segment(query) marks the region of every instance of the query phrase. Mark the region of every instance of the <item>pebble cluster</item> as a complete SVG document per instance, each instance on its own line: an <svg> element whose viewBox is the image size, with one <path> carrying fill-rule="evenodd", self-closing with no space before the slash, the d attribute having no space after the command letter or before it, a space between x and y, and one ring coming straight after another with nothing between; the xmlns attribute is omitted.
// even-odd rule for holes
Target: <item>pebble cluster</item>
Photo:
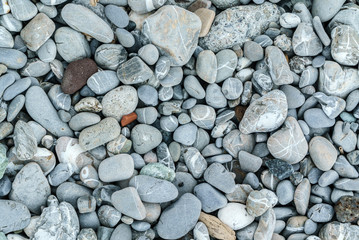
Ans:
<svg viewBox="0 0 359 240"><path fill-rule="evenodd" d="M208 240L212 239L233 240L359 240L359 143L357 134L359 125L359 0L93 0L0 0L0 240L150 240L157 239Z"/></svg>

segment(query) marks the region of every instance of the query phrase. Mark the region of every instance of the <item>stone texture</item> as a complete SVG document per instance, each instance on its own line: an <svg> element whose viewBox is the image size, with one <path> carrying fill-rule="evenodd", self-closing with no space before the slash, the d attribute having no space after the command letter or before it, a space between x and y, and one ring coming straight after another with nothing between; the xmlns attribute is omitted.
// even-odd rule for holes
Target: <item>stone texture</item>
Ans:
<svg viewBox="0 0 359 240"><path fill-rule="evenodd" d="M306 155L308 151L308 144L300 127L296 119L290 116L286 120L282 128L271 135L268 139L267 143L268 149L272 155L276 158L283 160L291 164L299 163Z"/></svg>
<svg viewBox="0 0 359 240"><path fill-rule="evenodd" d="M350 26L346 25L342 25L333 29L331 33L332 40L331 47L331 54L334 60L340 64L348 66L356 66L359 61L359 33L355 29Z"/></svg>
<svg viewBox="0 0 359 240"><path fill-rule="evenodd" d="M274 210L271 208L270 208L260 217L258 226L254 234L254 240L271 240L275 229L276 217Z"/></svg>
<svg viewBox="0 0 359 240"><path fill-rule="evenodd" d="M266 48L265 53L265 58L269 68L269 72L271 76L273 81L276 85L280 85L289 84L293 83L293 76L290 70L289 65L287 61L283 52L277 47L274 46L270 46Z"/></svg>
<svg viewBox="0 0 359 240"><path fill-rule="evenodd" d="M336 217L338 221L346 223L351 222L358 220L359 216L359 210L358 205L359 201L359 197L355 196L342 196L336 204L334 210L335 208Z"/></svg>
<svg viewBox="0 0 359 240"><path fill-rule="evenodd" d="M152 71L140 58L136 56L121 64L117 70L117 75L120 81L124 84L136 84L144 82L152 77L153 73Z"/></svg>
<svg viewBox="0 0 359 240"><path fill-rule="evenodd" d="M305 178L297 187L294 194L294 202L297 212L301 215L305 215L308 207L310 194L311 192L311 185L308 179Z"/></svg>
<svg viewBox="0 0 359 240"><path fill-rule="evenodd" d="M111 201L113 205L117 210L126 215L134 219L139 220L143 220L146 216L146 210L135 188L131 187L128 187L121 190L114 192L111 197Z"/></svg>
<svg viewBox="0 0 359 240"><path fill-rule="evenodd" d="M274 130L278 128L284 122L287 115L287 103L285 95L282 91L278 90L273 90L262 97L252 102L245 112L245 113L241 122L239 128L242 133L247 134L255 132L269 132Z"/></svg>
<svg viewBox="0 0 359 240"><path fill-rule="evenodd" d="M206 226L211 237L222 240L236 240L235 233L229 226L225 224L215 216L211 215L201 212L200 214L199 221L203 222Z"/></svg>
<svg viewBox="0 0 359 240"><path fill-rule="evenodd" d="M276 5L267 2L257 6L253 5L233 7L226 10L217 15L208 34L204 37L200 39L200 46L206 49L212 50L213 52L217 52L223 49L231 48L236 45L241 45L249 38L253 38L263 33L268 27L270 22L279 22L280 13Z"/></svg>
<svg viewBox="0 0 359 240"><path fill-rule="evenodd" d="M199 17L193 13L178 7L166 5L157 10L156 13L148 17L144 22L142 29L143 33L150 39L152 43L158 47L162 55L169 57L171 60L172 66L181 66L188 62L194 51L197 45L199 35L201 28L201 21Z"/></svg>
<svg viewBox="0 0 359 240"><path fill-rule="evenodd" d="M0 210L2 214L2 216L0 219L0 231L6 234L12 232L24 229L26 227L27 227L30 222L30 218L31 216L29 211L27 207L23 204L19 202L10 200L5 200L1 199L0 202ZM5 240L7 239L5 236Z"/></svg>
<svg viewBox="0 0 359 240"><path fill-rule="evenodd" d="M206 182L207 182L216 188L226 193L230 193L234 192L235 188L235 183L233 178L230 172L225 169L224 166L218 163L212 163L206 170L204 174L204 178Z"/></svg>
<svg viewBox="0 0 359 240"><path fill-rule="evenodd" d="M105 182L112 182L125 180L131 178L133 174L134 170L134 164L133 159L130 155L126 154L118 154L114 156L113 156L102 161L101 162L98 168L98 174L100 179Z"/></svg>
<svg viewBox="0 0 359 240"><path fill-rule="evenodd" d="M322 44L320 40L316 34L315 35L314 30L311 24L304 23L300 23L295 31L293 35L292 42L293 50L297 56L315 56L322 52L323 49Z"/></svg>
<svg viewBox="0 0 359 240"><path fill-rule="evenodd" d="M15 124L14 135L14 143L16 151L16 157L20 160L31 160L34 156L37 150L37 143L34 132L33 131L30 125L25 122L21 120L20 120Z"/></svg>
<svg viewBox="0 0 359 240"><path fill-rule="evenodd" d="M319 136L315 136L317 137L312 138L309 144L309 152L314 164L321 170L323 171L327 171L331 169L335 162L337 158L337 151L333 145L333 144L329 142L326 138Z"/></svg>
<svg viewBox="0 0 359 240"><path fill-rule="evenodd" d="M132 130L131 134L131 138L133 142L133 147L135 151L139 154L144 154L158 146L162 141L162 135L159 130L149 125L143 124L137 124Z"/></svg>
<svg viewBox="0 0 359 240"><path fill-rule="evenodd" d="M254 217L249 214L246 210L246 206L242 204L238 203L228 203L226 206L218 211L218 218L224 223L236 231L237 230L242 229L250 224L254 221Z"/></svg>

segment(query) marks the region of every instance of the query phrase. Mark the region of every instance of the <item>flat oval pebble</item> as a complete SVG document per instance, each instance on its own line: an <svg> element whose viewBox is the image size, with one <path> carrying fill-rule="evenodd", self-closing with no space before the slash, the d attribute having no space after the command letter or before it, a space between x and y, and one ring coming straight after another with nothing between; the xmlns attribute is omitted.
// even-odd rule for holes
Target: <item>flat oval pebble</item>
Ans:
<svg viewBox="0 0 359 240"><path fill-rule="evenodd" d="M12 232L20 230L22 230L26 227L27 227L30 222L30 218L31 216L29 211L27 207L23 204L19 202L10 200L2 200L4 199L0 200L0 207L2 214L2 216L7 216L0 219L0 230L4 233L6 234Z"/></svg>
<svg viewBox="0 0 359 240"><path fill-rule="evenodd" d="M159 130L149 125L143 124L137 124L132 130L131 138L133 142L133 147L135 151L139 154L143 154L146 153L156 147L161 143L162 139L162 135Z"/></svg>
<svg viewBox="0 0 359 240"><path fill-rule="evenodd" d="M0 49L0 63L3 64L9 68L14 69L19 69L23 67L24 67L27 62L27 57L24 53L20 51L15 49L1 48Z"/></svg>
<svg viewBox="0 0 359 240"><path fill-rule="evenodd" d="M129 18L126 12L120 7L113 5L107 5L105 8L105 13L108 19L119 28L124 28L128 25L129 21Z"/></svg>
<svg viewBox="0 0 359 240"><path fill-rule="evenodd" d="M103 181L106 182L113 182L128 179L132 176L134 169L134 164L133 160L131 156L127 154L119 154L112 157L106 159L101 162L98 169L99 178Z"/></svg>
<svg viewBox="0 0 359 240"><path fill-rule="evenodd" d="M106 93L111 90L118 86L120 82L117 76L116 72L107 70L103 71L100 71L94 74L90 77L88 78L87 82L87 86L95 93L99 95Z"/></svg>
<svg viewBox="0 0 359 240"><path fill-rule="evenodd" d="M114 38L114 34L109 25L92 11L89 9L81 5L70 3L65 5L61 12L61 15L63 19L69 26L78 31L88 34L96 39L100 42L106 43L110 43Z"/></svg>
<svg viewBox="0 0 359 240"><path fill-rule="evenodd" d="M337 152L334 146L325 138L320 136L315 136L317 137L312 138L309 144L309 152L312 159L314 163L319 169L323 171L327 171L331 169L335 162L337 158Z"/></svg>
<svg viewBox="0 0 359 240"><path fill-rule="evenodd" d="M8 0L12 15L17 19L21 21L27 21L31 19L36 15L38 11L35 5L29 0Z"/></svg>
<svg viewBox="0 0 359 240"><path fill-rule="evenodd" d="M94 56L96 63L102 68L112 70L117 70L118 66L127 60L128 53L127 52L124 48L124 47L119 44L101 44L96 50Z"/></svg>

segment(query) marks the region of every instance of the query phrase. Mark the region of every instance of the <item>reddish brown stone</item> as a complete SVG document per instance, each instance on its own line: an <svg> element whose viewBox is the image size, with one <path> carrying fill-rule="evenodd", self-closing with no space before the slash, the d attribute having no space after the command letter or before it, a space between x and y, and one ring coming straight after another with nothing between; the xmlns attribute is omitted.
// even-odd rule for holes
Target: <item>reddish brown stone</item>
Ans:
<svg viewBox="0 0 359 240"><path fill-rule="evenodd" d="M67 94L72 94L79 90L84 86L86 85L88 78L98 71L98 68L96 64L92 59L86 58L84 59L78 60L70 63L65 71L61 86L63 92Z"/></svg>
<svg viewBox="0 0 359 240"><path fill-rule="evenodd" d="M239 106L235 107L235 115L239 122L241 122L242 119L247 108L246 106Z"/></svg>
<svg viewBox="0 0 359 240"><path fill-rule="evenodd" d="M121 126L123 127L129 124L137 119L137 114L134 112L131 113L122 117L121 122Z"/></svg>
<svg viewBox="0 0 359 240"><path fill-rule="evenodd" d="M335 209L336 216L338 221L346 223L347 222L351 222L355 221L359 219L359 197L353 196L344 196L340 198L340 199L336 204L334 209Z"/></svg>

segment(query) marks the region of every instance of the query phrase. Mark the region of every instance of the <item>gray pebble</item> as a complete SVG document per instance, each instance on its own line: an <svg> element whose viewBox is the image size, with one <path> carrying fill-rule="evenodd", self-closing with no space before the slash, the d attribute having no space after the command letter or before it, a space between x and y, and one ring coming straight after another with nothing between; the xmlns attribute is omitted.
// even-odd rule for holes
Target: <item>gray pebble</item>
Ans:
<svg viewBox="0 0 359 240"><path fill-rule="evenodd" d="M138 97L144 104L150 106L154 106L158 105L158 94L157 90L153 87L149 85L143 85L139 87L137 91Z"/></svg>
<svg viewBox="0 0 359 240"><path fill-rule="evenodd" d="M156 121L158 114L156 108L152 107L148 107L144 108L137 108L135 111L137 115L137 121L144 124L148 124L150 125Z"/></svg>
<svg viewBox="0 0 359 240"><path fill-rule="evenodd" d="M18 95L12 100L8 107L7 120L9 122L13 121L16 117L18 114L22 109L25 103L25 96L23 95Z"/></svg>
<svg viewBox="0 0 359 240"><path fill-rule="evenodd" d="M183 71L181 67L171 67L169 70L169 71L166 76L162 79L160 81L161 85L165 87L172 87L177 85L181 83L183 76Z"/></svg>
<svg viewBox="0 0 359 240"><path fill-rule="evenodd" d="M71 96L68 94L63 93L63 92L60 85L57 84L52 87L48 93L48 96L50 100L56 109L58 110L62 109L68 112L71 106Z"/></svg>
<svg viewBox="0 0 359 240"><path fill-rule="evenodd" d="M216 83L218 83L232 76L235 69L237 65L237 62L238 58L235 52L229 49L225 49L220 51L216 54L217 64L217 70Z"/></svg>
<svg viewBox="0 0 359 240"><path fill-rule="evenodd" d="M123 84L134 84L141 83L149 79L153 74L152 70L138 57L136 56L127 61L120 65L118 69L117 70L117 75L120 80Z"/></svg>
<svg viewBox="0 0 359 240"><path fill-rule="evenodd" d="M201 201L202 205L202 210L207 213L209 213L217 210L224 207L227 203L227 200L225 196L220 192L207 183L201 183L194 188L194 193L197 198Z"/></svg>
<svg viewBox="0 0 359 240"><path fill-rule="evenodd" d="M10 13L3 15L0 16L0 24L4 27L9 31L14 32L20 32L23 27L23 26L22 22L18 20ZM14 46L17 50L16 46L16 36L15 38L15 44ZM19 38L19 37L17 38L18 40Z"/></svg>
<svg viewBox="0 0 359 240"><path fill-rule="evenodd" d="M23 52L13 49L4 48L0 48L0 64L3 64L9 68L14 69L19 69L23 67L24 67L27 62L27 57Z"/></svg>
<svg viewBox="0 0 359 240"><path fill-rule="evenodd" d="M128 48L129 48L135 45L135 39L133 35L125 29L117 28L115 33L119 41L119 42L123 47Z"/></svg>
<svg viewBox="0 0 359 240"><path fill-rule="evenodd" d="M235 100L235 99L239 98L243 91L243 85L241 81L239 79L235 78L227 78L223 83L222 88L222 92L227 99L230 100Z"/></svg>
<svg viewBox="0 0 359 240"><path fill-rule="evenodd" d="M131 138L135 152L139 154L144 154L158 146L162 141L162 135L159 130L151 126L144 124L138 124L132 129Z"/></svg>
<svg viewBox="0 0 359 240"><path fill-rule="evenodd" d="M0 96L2 99L3 95L3 94L8 87L12 85L15 81L15 79L14 75L10 74L6 74L0 77Z"/></svg>
<svg viewBox="0 0 359 240"><path fill-rule="evenodd" d="M187 76L184 80L184 87L186 91L187 91L189 95L197 99L204 99L206 94L205 91L195 76L189 75L191 76Z"/></svg>
<svg viewBox="0 0 359 240"><path fill-rule="evenodd" d="M139 49L138 52L139 57L143 60L149 65L154 65L157 61L159 58L159 52L157 48L152 44L147 44Z"/></svg>
<svg viewBox="0 0 359 240"><path fill-rule="evenodd" d="M294 193L295 189L292 183L288 180L284 180L278 183L276 190L276 193L278 197L278 200L281 205L286 205L294 200Z"/></svg>
<svg viewBox="0 0 359 240"><path fill-rule="evenodd" d="M216 81L217 73L217 59L215 54L210 50L205 50L198 54L196 65L196 70L197 74L201 79L210 84L215 82Z"/></svg>
<svg viewBox="0 0 359 240"><path fill-rule="evenodd" d="M120 64L121 64L127 60L128 53L127 52L120 44L101 44L96 50L94 56L96 63L102 68L110 70L116 71Z"/></svg>
<svg viewBox="0 0 359 240"><path fill-rule="evenodd" d="M174 94L173 88L171 87L163 87L161 86L158 92L158 96L159 100L165 102L163 101L167 101L171 100Z"/></svg>
<svg viewBox="0 0 359 240"><path fill-rule="evenodd" d="M95 124L99 123L101 119L100 116L94 113L86 112L82 112L73 116L69 122L69 127L75 131L80 131L85 128Z"/></svg>
<svg viewBox="0 0 359 240"><path fill-rule="evenodd" d="M258 171L262 164L262 159L245 151L239 151L238 156L238 160L240 164L242 170L248 172L254 172L254 173Z"/></svg>
<svg viewBox="0 0 359 240"><path fill-rule="evenodd" d="M227 193L232 193L235 189L235 183L233 178L230 172L227 171L224 167L224 166L218 163L213 163L208 167L204 173L204 177L205 181L221 191Z"/></svg>
<svg viewBox="0 0 359 240"><path fill-rule="evenodd" d="M173 115L169 115L171 116L165 116L161 117L160 122L161 129L168 132L173 132L177 129L178 125L178 119Z"/></svg>
<svg viewBox="0 0 359 240"><path fill-rule="evenodd" d="M253 62L258 61L264 58L264 53L263 49L261 45L253 41L248 41L244 43L244 56Z"/></svg>
<svg viewBox="0 0 359 240"><path fill-rule="evenodd" d="M117 77L116 72L108 70L104 70L106 71L100 71L92 75L87 81L87 86L95 93L99 95L100 95L104 94L118 86L120 82L118 78Z"/></svg>
<svg viewBox="0 0 359 240"><path fill-rule="evenodd" d="M319 177L318 184L322 187L326 187L332 184L337 180L339 179L339 174L334 170L330 170L325 172Z"/></svg>
<svg viewBox="0 0 359 240"><path fill-rule="evenodd" d="M317 128L330 127L334 126L336 120L328 118L327 116L322 109L316 108L312 108L307 110L304 113L304 119L308 126L312 128Z"/></svg>
<svg viewBox="0 0 359 240"><path fill-rule="evenodd" d="M218 85L214 83L207 86L206 91L206 98L205 96L206 102L207 104L215 108L222 108L227 106L227 101L224 95L223 94L221 89Z"/></svg>
<svg viewBox="0 0 359 240"><path fill-rule="evenodd" d="M315 222L328 222L333 218L334 214L334 209L331 205L327 204L317 204L312 207L309 210L307 214L308 217Z"/></svg>
<svg viewBox="0 0 359 240"><path fill-rule="evenodd" d="M51 62L55 59L57 51L56 45L54 41L52 39L48 39L37 51L38 56L42 62Z"/></svg>
<svg viewBox="0 0 359 240"><path fill-rule="evenodd" d="M187 146L191 146L195 142L198 128L195 124L191 123L188 123L177 128L174 133L173 135L173 139L178 142L182 144Z"/></svg>
<svg viewBox="0 0 359 240"><path fill-rule="evenodd" d="M13 48L14 44L14 40L10 32L2 26L0 26L0 47L7 48Z"/></svg>
<svg viewBox="0 0 359 240"><path fill-rule="evenodd" d="M115 25L120 28L125 28L129 23L129 17L126 12L123 8L113 5L107 5L105 8L105 13L107 18Z"/></svg>
<svg viewBox="0 0 359 240"><path fill-rule="evenodd" d="M305 98L303 94L296 88L290 85L285 85L280 88L284 93L286 96L289 110L290 109L297 108L301 107L304 103L305 102Z"/></svg>
<svg viewBox="0 0 359 240"><path fill-rule="evenodd" d="M31 2L32 1L24 0L9 0L8 2L12 13L15 18L21 21L27 21L31 19L36 15L37 11L36 5Z"/></svg>

